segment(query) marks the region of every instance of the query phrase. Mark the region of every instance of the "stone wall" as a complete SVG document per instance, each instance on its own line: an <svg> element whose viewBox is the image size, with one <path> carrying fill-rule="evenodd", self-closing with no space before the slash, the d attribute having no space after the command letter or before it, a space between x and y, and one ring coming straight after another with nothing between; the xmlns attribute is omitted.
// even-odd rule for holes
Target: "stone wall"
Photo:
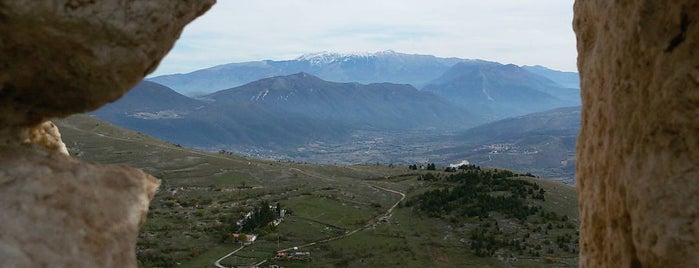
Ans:
<svg viewBox="0 0 699 268"><path fill-rule="evenodd" d="M149 203L159 184L158 180L142 171L122 166L99 165L80 162L69 157L57 129L48 119L91 110L117 99L156 67L162 58L172 47L185 25L208 9L216 0L179 1L163 0L0 0L0 212L0 267L136 267L135 246L139 227L145 219Z"/></svg>
<svg viewBox="0 0 699 268"><path fill-rule="evenodd" d="M578 63L581 79L583 105L582 126L577 146L576 184L578 188L581 220L580 255L580 267L699 267L699 50L699 0L659 1L633 0L578 0L575 4L574 27L577 35Z"/></svg>

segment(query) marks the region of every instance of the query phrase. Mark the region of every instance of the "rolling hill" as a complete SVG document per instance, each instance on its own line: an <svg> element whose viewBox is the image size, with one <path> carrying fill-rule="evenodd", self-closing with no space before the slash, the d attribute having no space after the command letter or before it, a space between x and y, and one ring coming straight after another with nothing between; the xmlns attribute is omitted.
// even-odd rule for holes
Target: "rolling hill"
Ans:
<svg viewBox="0 0 699 268"><path fill-rule="evenodd" d="M121 117L125 117L138 118L148 120L171 118L181 118L185 115L203 106L207 103L184 96L165 86L149 81L142 81L131 90L126 93L122 98L115 102L107 104L103 107L92 113L105 120L114 122L118 124Z"/></svg>
<svg viewBox="0 0 699 268"><path fill-rule="evenodd" d="M407 166L369 165L319 165L259 160L221 153L200 152L157 140L143 134L122 129L89 116L79 115L55 121L72 156L85 161L112 164L123 164L143 169L163 180L149 208L148 217L140 233L136 252L140 267L211 267L216 260L240 247L236 253L220 262L226 266L250 265L262 262L289 267L554 267L577 265L577 199L574 187L521 175L515 172L472 166L456 172L409 170ZM259 229L257 242L242 248L231 239L231 230L235 230L237 220L264 202L278 204L289 212L279 226ZM275 259L276 251L295 247L312 255L310 259ZM445 213L435 213L438 207L449 208ZM445 198L433 198L443 192Z"/></svg>

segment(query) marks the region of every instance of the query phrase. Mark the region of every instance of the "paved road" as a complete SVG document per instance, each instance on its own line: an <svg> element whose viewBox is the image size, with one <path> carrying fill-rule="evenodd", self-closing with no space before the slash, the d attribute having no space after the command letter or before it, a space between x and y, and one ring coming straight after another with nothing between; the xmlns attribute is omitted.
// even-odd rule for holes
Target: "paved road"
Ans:
<svg viewBox="0 0 699 268"><path fill-rule="evenodd" d="M220 264L221 261L227 258L241 250L245 247L243 244L242 246L235 250L222 257L215 262L214 265L219 268L228 268Z"/></svg>

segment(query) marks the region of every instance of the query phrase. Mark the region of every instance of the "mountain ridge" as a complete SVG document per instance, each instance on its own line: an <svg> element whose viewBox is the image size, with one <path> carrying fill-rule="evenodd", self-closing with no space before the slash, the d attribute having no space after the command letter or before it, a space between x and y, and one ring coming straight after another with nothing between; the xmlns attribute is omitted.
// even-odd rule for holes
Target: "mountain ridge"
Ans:
<svg viewBox="0 0 699 268"><path fill-rule="evenodd" d="M365 84L381 82L387 82L403 84L410 84L418 88L422 87L429 81L437 77L455 63L470 60L455 58L443 58L430 55L410 54L388 50L374 53L348 54L326 52L305 54L290 60L266 60L223 64L182 74L172 74L153 77L148 79L170 87L185 95L205 95L213 92L238 86L261 79L276 76L280 76L303 72L309 73L328 81L341 82L356 82Z"/></svg>
<svg viewBox="0 0 699 268"><path fill-rule="evenodd" d="M452 101L452 102L474 110L487 111L491 118L500 118L537 112L558 107L578 105L580 100L571 99L570 95L578 96L578 90L565 88L546 78L532 73L521 67L511 64L503 64L491 62L462 62L454 65L441 76L428 84L421 90L433 92Z"/></svg>
<svg viewBox="0 0 699 268"><path fill-rule="evenodd" d="M457 163L463 160L467 160L473 164L519 170L532 173L542 177L556 179L568 184L574 184L575 144L580 127L581 119L581 106L573 106L554 109L520 116L512 117L484 124L441 138L453 146L433 151L430 154L439 156L438 162Z"/></svg>
<svg viewBox="0 0 699 268"><path fill-rule="evenodd" d="M579 74L575 72L570 72L554 70L543 66L539 65L530 66L524 65L522 68L535 74L545 77L558 84L565 87L571 88L575 88L580 89L580 83Z"/></svg>
<svg viewBox="0 0 699 268"><path fill-rule="evenodd" d="M229 148L242 145L259 146L267 148L294 148L316 140L336 141L346 139L356 130L391 131L411 129L448 128L455 124L459 127L472 126L480 122L479 118L429 92L422 92L409 85L382 83L369 84L329 82L307 73L261 79L238 87L216 92L194 101L197 105L191 105L183 108L164 105L158 106L161 110L142 111L133 109L135 103L148 102L126 98L120 100L109 107L93 112L96 116L121 126L137 130L168 141L196 148L210 149ZM173 98L152 96L150 102ZM134 95L142 94L143 87L136 87ZM144 112L150 113L150 117L140 116ZM161 91L170 94L178 94L173 91Z"/></svg>

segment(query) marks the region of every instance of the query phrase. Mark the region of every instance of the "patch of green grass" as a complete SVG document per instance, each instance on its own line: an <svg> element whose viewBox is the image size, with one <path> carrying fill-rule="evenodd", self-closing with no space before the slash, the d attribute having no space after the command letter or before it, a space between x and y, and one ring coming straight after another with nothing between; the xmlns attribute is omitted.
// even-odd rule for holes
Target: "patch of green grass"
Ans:
<svg viewBox="0 0 699 268"><path fill-rule="evenodd" d="M180 264L181 267L210 267L214 261L211 260L216 260L239 247L235 244L222 244L213 247L186 261Z"/></svg>
<svg viewBox="0 0 699 268"><path fill-rule="evenodd" d="M357 204L335 200L325 197L320 197L312 195L305 195L281 201L283 206L291 209L295 216L346 229L355 228L361 226L374 216L372 210Z"/></svg>
<svg viewBox="0 0 699 268"><path fill-rule="evenodd" d="M550 229L533 231L546 225L544 219L534 215L525 226L496 213L485 221L499 223L501 228L519 237L529 234L528 242L531 247L541 245L541 256L532 258L515 253L516 260L499 259L495 257L477 257L470 251L467 232L486 223L476 218L429 218L408 207L398 206L388 220L344 238L300 249L312 253L311 262L271 260L277 250L338 236L372 222L400 199L399 195L372 187L378 186L403 192L410 198L426 191L445 186L443 182L418 180L418 175L430 173L442 179L447 174L439 171L412 171L404 166L368 165L340 166L274 162L193 150L179 147L85 116L74 116L56 122L73 157L88 161L111 164L123 164L143 169L161 179L162 185L151 203L148 218L140 233L138 243L138 259L167 263L159 266L211 267L214 261L239 246L227 239L237 219L263 200L273 203L279 202L295 212L273 231L260 236L255 244L235 254L241 263L250 264L265 260L288 267L529 267L577 265L577 255L556 250L551 256L545 253L550 248L557 247L556 238L574 232L577 227L577 202L575 189L558 183L529 178L524 179L538 183L546 190L546 201L536 201L544 210L567 216L574 229L558 228L559 221Z"/></svg>

